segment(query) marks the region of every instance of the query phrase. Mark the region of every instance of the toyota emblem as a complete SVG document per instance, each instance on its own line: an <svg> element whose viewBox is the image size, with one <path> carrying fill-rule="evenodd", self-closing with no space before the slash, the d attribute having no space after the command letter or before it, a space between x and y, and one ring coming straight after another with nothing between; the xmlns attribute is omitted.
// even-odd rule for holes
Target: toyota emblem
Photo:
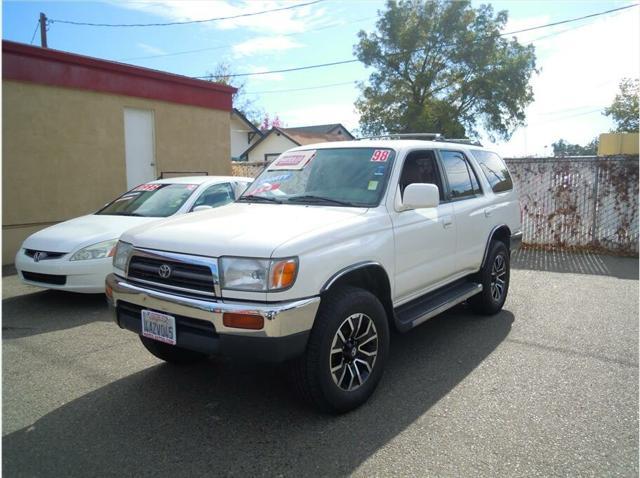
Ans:
<svg viewBox="0 0 640 478"><path fill-rule="evenodd" d="M162 264L159 268L158 273L161 278L166 279L170 277L172 270L170 266L166 264Z"/></svg>

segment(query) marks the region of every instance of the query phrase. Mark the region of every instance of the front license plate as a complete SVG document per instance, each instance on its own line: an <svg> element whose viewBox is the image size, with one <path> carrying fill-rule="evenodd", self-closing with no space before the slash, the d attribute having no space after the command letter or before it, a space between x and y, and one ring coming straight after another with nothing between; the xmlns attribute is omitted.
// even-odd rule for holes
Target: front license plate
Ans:
<svg viewBox="0 0 640 478"><path fill-rule="evenodd" d="M169 315L143 309L141 312L142 324L142 336L173 345L176 345L176 335L175 318Z"/></svg>

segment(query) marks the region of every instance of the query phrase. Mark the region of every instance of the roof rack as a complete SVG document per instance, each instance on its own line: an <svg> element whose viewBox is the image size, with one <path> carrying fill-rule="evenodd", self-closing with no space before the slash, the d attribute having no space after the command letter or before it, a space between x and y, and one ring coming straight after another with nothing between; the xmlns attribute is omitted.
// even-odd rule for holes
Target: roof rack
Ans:
<svg viewBox="0 0 640 478"><path fill-rule="evenodd" d="M385 134L356 138L356 140L386 139L414 139L435 141L474 145L483 147L479 141L466 138L446 138L442 133L389 133Z"/></svg>

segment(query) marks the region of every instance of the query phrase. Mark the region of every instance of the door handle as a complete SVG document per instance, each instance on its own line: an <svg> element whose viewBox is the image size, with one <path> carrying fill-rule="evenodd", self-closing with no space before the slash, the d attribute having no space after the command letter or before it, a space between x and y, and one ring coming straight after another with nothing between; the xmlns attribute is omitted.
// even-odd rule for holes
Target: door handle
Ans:
<svg viewBox="0 0 640 478"><path fill-rule="evenodd" d="M484 211L485 218L486 217L490 217L493 213L493 209L491 208L486 208Z"/></svg>
<svg viewBox="0 0 640 478"><path fill-rule="evenodd" d="M453 224L452 217L450 216L444 216L442 219L442 224L445 229L449 227Z"/></svg>

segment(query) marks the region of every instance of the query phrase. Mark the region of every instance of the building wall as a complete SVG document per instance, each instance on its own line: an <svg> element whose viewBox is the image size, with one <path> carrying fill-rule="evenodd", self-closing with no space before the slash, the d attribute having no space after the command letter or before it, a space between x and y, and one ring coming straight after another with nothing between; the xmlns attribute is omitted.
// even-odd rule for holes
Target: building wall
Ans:
<svg viewBox="0 0 640 478"><path fill-rule="evenodd" d="M30 234L51 224L92 212L126 190L124 127L124 107L154 110L155 119L156 174L166 171L186 171L225 175L231 173L229 136L230 119L227 111L112 94L7 80L3 80L2 102L3 140L2 148L3 216L3 264L10 264L22 241Z"/></svg>
<svg viewBox="0 0 640 478"><path fill-rule="evenodd" d="M605 133L600 135L598 147L598 156L621 155L619 154L635 155L639 154L639 133Z"/></svg>
<svg viewBox="0 0 640 478"><path fill-rule="evenodd" d="M293 142L280 133L275 132L271 134L254 149L248 154L248 162L265 162L265 154L279 154L298 145ZM275 159L272 155L269 160Z"/></svg>

